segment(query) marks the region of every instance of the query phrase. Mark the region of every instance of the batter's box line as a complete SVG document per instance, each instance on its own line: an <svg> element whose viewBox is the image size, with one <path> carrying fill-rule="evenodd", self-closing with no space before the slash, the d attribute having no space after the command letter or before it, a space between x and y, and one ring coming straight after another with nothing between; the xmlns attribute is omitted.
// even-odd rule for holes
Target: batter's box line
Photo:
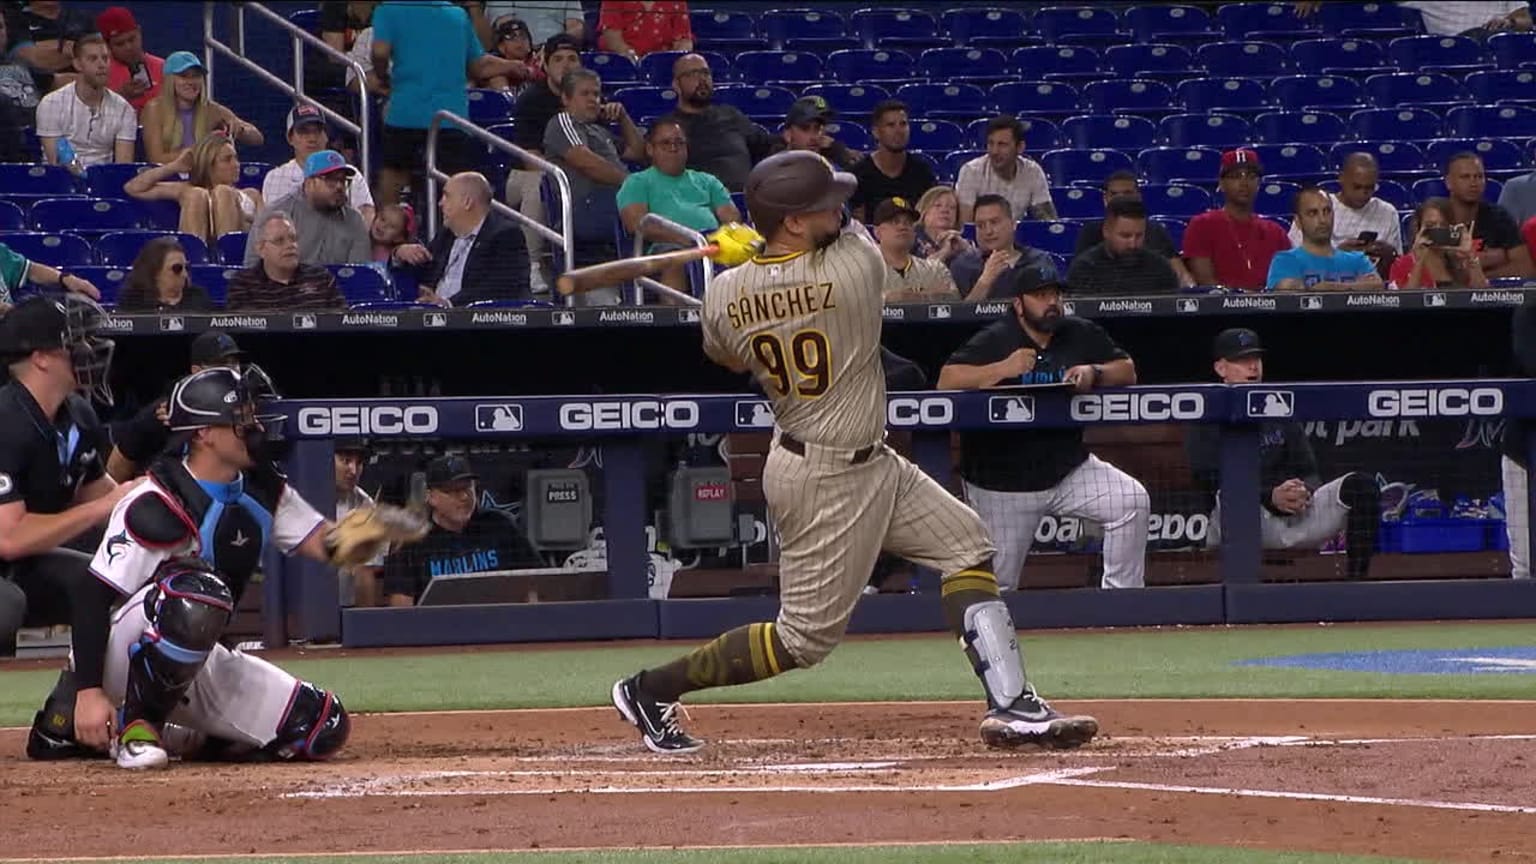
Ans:
<svg viewBox="0 0 1536 864"><path fill-rule="evenodd" d="M1045 785L1173 793L1179 793L1361 804L1512 814L1536 814L1536 807L1526 806L1353 795L1224 787L1210 787L1170 784L1086 779L1082 776L1068 776L1037 781L1037 785ZM1084 769L1084 775L1110 769Z"/></svg>

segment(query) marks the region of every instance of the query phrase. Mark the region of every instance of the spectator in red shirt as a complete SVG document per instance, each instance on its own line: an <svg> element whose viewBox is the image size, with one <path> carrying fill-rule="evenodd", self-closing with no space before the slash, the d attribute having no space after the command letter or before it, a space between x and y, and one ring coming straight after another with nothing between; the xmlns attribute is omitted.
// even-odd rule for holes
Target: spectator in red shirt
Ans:
<svg viewBox="0 0 1536 864"><path fill-rule="evenodd" d="M601 34L599 44L605 50L626 55L634 60L659 50L692 51L694 42L687 3L682 0L603 0L600 7L598 30Z"/></svg>
<svg viewBox="0 0 1536 864"><path fill-rule="evenodd" d="M163 58L147 53L143 50L142 33L131 11L121 6L113 6L104 10L96 19L97 28L108 45L111 56L108 72L108 88L122 96L138 111L159 93L163 80Z"/></svg>
<svg viewBox="0 0 1536 864"><path fill-rule="evenodd" d="M1439 287L1456 287L1485 290L1489 283L1474 245L1473 232L1464 225L1453 225L1453 215L1449 199L1436 197L1425 200L1414 212L1405 240L1406 252L1394 261L1389 273L1390 288L1406 290L1420 290ZM1460 238L1454 245L1445 245L1429 234L1434 229L1452 229L1451 239Z"/></svg>
<svg viewBox="0 0 1536 864"><path fill-rule="evenodd" d="M1271 260L1274 255L1292 248L1286 232L1279 224L1254 214L1254 202L1263 168L1254 150L1240 149L1223 153L1218 186L1223 197L1223 207L1201 214L1190 221L1184 236L1184 254L1196 283L1203 286L1217 285L1249 291L1264 291Z"/></svg>

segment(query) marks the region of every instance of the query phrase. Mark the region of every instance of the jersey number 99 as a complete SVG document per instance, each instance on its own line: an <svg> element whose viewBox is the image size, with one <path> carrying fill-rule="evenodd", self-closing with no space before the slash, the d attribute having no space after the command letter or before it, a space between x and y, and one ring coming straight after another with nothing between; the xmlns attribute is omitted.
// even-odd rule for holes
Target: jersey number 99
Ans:
<svg viewBox="0 0 1536 864"><path fill-rule="evenodd" d="M773 379L773 383L780 396L793 394L805 398L815 398L824 394L831 384L831 367L830 348L826 335L818 330L807 329L796 332L789 340L788 352L783 341L776 334L764 333L752 337L750 344L754 355Z"/></svg>

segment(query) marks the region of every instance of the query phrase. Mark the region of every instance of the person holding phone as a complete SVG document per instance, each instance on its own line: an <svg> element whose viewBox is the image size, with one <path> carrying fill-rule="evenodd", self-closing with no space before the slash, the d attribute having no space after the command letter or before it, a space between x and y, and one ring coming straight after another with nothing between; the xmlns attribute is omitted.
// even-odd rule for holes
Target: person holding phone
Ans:
<svg viewBox="0 0 1536 864"><path fill-rule="evenodd" d="M121 6L113 6L102 11L96 18L97 28L108 45L111 57L108 70L108 88L124 97L136 111L141 111L147 103L159 94L164 76L164 59L144 51L141 30L130 10Z"/></svg>
<svg viewBox="0 0 1536 864"><path fill-rule="evenodd" d="M1375 158L1368 152L1350 153L1344 160L1337 176L1337 191L1330 194L1334 212L1332 244L1343 251L1362 252L1377 265L1379 272L1386 273L1387 268L1404 248L1398 212L1391 204L1375 196L1378 187L1379 169ZM1293 222L1288 235L1293 247L1300 247L1303 241L1300 226Z"/></svg>
<svg viewBox="0 0 1536 864"><path fill-rule="evenodd" d="M1410 222L1410 235L1414 238L1409 252L1396 260L1389 275L1390 287L1405 290L1416 290L1440 287L1460 287L1485 290L1489 285L1488 277L1475 250L1472 232L1462 225L1454 225L1450 202L1444 198L1430 198L1418 206Z"/></svg>

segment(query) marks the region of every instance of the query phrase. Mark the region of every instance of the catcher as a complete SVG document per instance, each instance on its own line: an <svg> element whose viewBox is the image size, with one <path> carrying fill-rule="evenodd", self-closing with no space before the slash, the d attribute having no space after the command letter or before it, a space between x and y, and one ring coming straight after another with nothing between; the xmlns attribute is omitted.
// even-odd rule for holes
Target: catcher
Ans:
<svg viewBox="0 0 1536 864"><path fill-rule="evenodd" d="M77 601L92 610L90 627L78 635L71 665L37 717L28 750L34 758L89 756L107 750L122 769L149 769L166 767L172 748L184 757L229 760L322 760L335 754L346 742L351 724L339 698L262 660L221 646L220 639L269 542L286 554L302 554L339 567L365 563L389 543L411 542L426 534L426 521L404 510L383 505L355 510L333 526L290 487L274 466L257 456L274 417L257 415L257 399L276 396L262 370L216 367L197 372L177 383L168 402L173 452L152 464L147 480L116 504L90 568L97 578Z"/></svg>

